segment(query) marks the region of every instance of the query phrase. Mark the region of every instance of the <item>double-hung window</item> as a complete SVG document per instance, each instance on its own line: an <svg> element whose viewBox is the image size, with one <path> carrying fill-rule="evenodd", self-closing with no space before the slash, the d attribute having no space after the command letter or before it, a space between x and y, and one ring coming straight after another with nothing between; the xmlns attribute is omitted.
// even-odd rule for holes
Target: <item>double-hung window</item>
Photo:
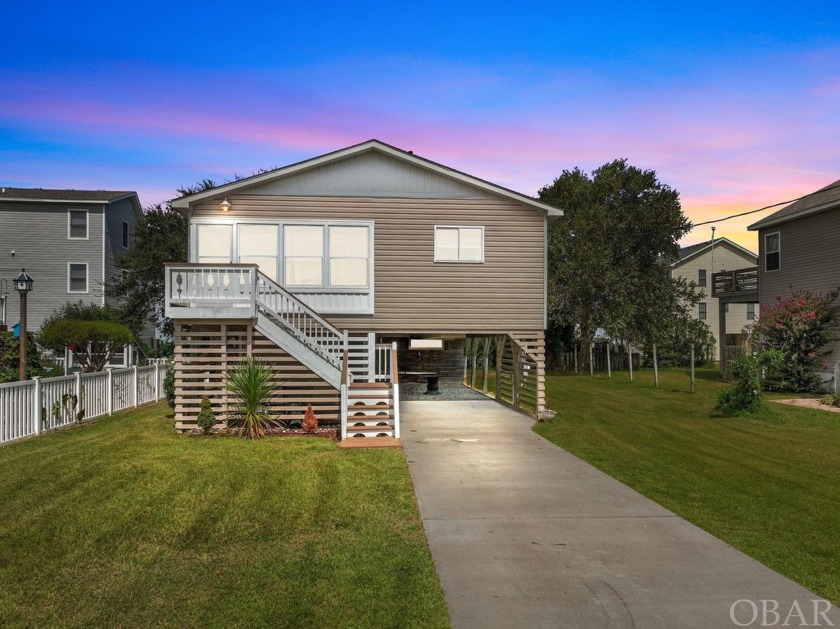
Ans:
<svg viewBox="0 0 840 629"><path fill-rule="evenodd" d="M324 286L324 225L284 225L284 282L286 286L303 287L319 287Z"/></svg>
<svg viewBox="0 0 840 629"><path fill-rule="evenodd" d="M484 227L448 226L435 226L434 239L434 262L457 262L480 263L484 261Z"/></svg>
<svg viewBox="0 0 840 629"><path fill-rule="evenodd" d="M774 232L776 233L766 234L764 238L765 262L765 271L774 271L780 269L780 232Z"/></svg>
<svg viewBox="0 0 840 629"><path fill-rule="evenodd" d="M68 210L68 239L88 239L88 210Z"/></svg>
<svg viewBox="0 0 840 629"><path fill-rule="evenodd" d="M707 269L699 269L698 284L699 287L707 287Z"/></svg>
<svg viewBox="0 0 840 629"><path fill-rule="evenodd" d="M332 225L328 227L329 233L329 284L333 287L361 288L369 286L369 245L370 229L365 226L350 226Z"/></svg>
<svg viewBox="0 0 840 629"><path fill-rule="evenodd" d="M707 305L705 302L701 302L698 304L699 308L699 320L703 321L707 320Z"/></svg>
<svg viewBox="0 0 840 629"><path fill-rule="evenodd" d="M747 306L747 319L750 320L755 320L755 308L756 304L754 303L748 303Z"/></svg>
<svg viewBox="0 0 840 629"><path fill-rule="evenodd" d="M88 265L85 263L68 263L68 292L73 293L88 293Z"/></svg>

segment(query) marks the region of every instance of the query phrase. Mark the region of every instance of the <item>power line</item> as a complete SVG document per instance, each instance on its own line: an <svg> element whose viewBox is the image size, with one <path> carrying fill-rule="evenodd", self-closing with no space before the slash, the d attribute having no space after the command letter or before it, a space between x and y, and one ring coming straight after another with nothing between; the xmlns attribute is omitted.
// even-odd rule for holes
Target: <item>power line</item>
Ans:
<svg viewBox="0 0 840 629"><path fill-rule="evenodd" d="M780 206L790 204L817 194L840 188L840 183L835 184L819 190L794 199L777 203L760 208L735 214L721 218L697 223L692 225L693 228L720 222L768 210Z"/></svg>

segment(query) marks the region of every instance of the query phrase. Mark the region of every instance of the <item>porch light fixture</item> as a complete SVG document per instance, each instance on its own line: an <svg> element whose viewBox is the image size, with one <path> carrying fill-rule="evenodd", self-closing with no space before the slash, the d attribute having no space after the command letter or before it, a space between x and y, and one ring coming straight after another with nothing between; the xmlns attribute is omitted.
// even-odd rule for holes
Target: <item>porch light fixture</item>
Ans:
<svg viewBox="0 0 840 629"><path fill-rule="evenodd" d="M227 199L226 197L220 204L220 208L222 212L227 212L231 209L231 205Z"/></svg>

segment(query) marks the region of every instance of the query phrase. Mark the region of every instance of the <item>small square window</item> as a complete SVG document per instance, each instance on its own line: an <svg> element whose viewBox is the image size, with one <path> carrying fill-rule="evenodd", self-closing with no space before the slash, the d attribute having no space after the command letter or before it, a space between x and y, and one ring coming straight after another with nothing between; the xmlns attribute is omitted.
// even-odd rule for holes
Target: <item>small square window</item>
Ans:
<svg viewBox="0 0 840 629"><path fill-rule="evenodd" d="M484 261L484 227L461 227L435 226L434 262L467 262L480 263Z"/></svg>
<svg viewBox="0 0 840 629"><path fill-rule="evenodd" d="M764 243L765 255L765 271L774 271L780 269L780 235L779 231L774 233L765 235Z"/></svg>
<svg viewBox="0 0 840 629"><path fill-rule="evenodd" d="M81 293L88 293L88 265L84 263L70 263L68 266L68 292Z"/></svg>
<svg viewBox="0 0 840 629"><path fill-rule="evenodd" d="M707 304L704 302L700 302L699 305L699 319L703 321L707 320Z"/></svg>
<svg viewBox="0 0 840 629"><path fill-rule="evenodd" d="M123 248L128 249L130 242L129 237L130 239L129 230L129 223L123 220L122 227L122 244Z"/></svg>
<svg viewBox="0 0 840 629"><path fill-rule="evenodd" d="M73 239L88 239L88 210L68 210L68 238Z"/></svg>

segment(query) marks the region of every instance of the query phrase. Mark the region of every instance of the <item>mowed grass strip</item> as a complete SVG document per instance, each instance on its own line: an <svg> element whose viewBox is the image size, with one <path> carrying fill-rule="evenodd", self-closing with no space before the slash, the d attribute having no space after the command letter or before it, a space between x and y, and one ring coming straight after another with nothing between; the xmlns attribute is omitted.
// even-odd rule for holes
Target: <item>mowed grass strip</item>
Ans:
<svg viewBox="0 0 840 629"><path fill-rule="evenodd" d="M550 375L547 379L547 397L558 415L552 424L536 424L536 432L759 561L836 604L840 602L840 414L767 402L763 411L748 417L715 417L713 411L722 384L714 370L698 371L697 393L690 394L688 372L674 370L661 373L661 387L655 389L651 371L638 372L632 384L626 372L615 373L612 380L603 377Z"/></svg>
<svg viewBox="0 0 840 629"><path fill-rule="evenodd" d="M404 455L397 449L339 450L334 442L313 438L268 438L255 442L236 438L176 436L167 406L159 404L76 428L0 448L0 502L3 514L0 529L0 626L125 627L449 627L446 606L420 521Z"/></svg>

